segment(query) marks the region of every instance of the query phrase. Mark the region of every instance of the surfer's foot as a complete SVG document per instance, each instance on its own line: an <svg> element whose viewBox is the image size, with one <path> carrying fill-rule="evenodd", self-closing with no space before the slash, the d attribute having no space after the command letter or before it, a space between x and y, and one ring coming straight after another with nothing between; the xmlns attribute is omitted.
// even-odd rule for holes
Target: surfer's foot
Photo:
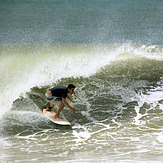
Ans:
<svg viewBox="0 0 163 163"><path fill-rule="evenodd" d="M53 104L51 105L47 108L46 107L46 111L51 111L52 109L55 105Z"/></svg>
<svg viewBox="0 0 163 163"><path fill-rule="evenodd" d="M56 118L61 118L61 119L63 118L58 115L53 116Z"/></svg>
<svg viewBox="0 0 163 163"><path fill-rule="evenodd" d="M51 108L48 107L47 109L46 107L46 111L51 111Z"/></svg>

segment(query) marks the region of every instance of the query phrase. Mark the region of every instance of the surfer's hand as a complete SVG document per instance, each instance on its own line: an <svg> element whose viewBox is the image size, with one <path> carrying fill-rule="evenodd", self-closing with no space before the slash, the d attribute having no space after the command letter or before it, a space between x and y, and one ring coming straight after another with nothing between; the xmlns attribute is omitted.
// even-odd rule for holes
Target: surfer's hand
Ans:
<svg viewBox="0 0 163 163"><path fill-rule="evenodd" d="M74 103L78 102L73 100L70 102Z"/></svg>
<svg viewBox="0 0 163 163"><path fill-rule="evenodd" d="M76 111L73 107L71 110L74 114Z"/></svg>

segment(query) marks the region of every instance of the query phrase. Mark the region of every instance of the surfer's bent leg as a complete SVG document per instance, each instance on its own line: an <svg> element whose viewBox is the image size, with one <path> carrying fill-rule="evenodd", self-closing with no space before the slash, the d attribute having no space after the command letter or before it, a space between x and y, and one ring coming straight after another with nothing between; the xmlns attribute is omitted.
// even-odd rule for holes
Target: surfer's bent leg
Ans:
<svg viewBox="0 0 163 163"><path fill-rule="evenodd" d="M55 97L50 94L48 93L50 92L46 93L45 94L45 95L48 101L51 102L51 100L53 100L57 98ZM47 108L46 109L47 111L51 111L51 110L55 105L56 104L52 104Z"/></svg>
<svg viewBox="0 0 163 163"><path fill-rule="evenodd" d="M61 112L65 105L62 103L61 104L55 116L55 117L59 117L60 112Z"/></svg>

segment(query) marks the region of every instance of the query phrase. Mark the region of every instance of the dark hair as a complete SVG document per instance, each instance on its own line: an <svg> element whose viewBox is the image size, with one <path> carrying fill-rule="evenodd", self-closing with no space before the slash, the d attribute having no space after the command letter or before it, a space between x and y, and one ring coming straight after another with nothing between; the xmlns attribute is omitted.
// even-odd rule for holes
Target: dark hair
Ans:
<svg viewBox="0 0 163 163"><path fill-rule="evenodd" d="M72 89L70 88L74 88L76 87L72 84L69 84L67 88Z"/></svg>

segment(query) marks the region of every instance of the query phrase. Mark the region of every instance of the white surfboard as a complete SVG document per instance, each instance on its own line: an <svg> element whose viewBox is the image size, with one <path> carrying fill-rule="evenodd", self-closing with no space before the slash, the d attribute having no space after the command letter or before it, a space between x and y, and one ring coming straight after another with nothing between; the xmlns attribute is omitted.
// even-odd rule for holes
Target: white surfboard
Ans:
<svg viewBox="0 0 163 163"><path fill-rule="evenodd" d="M62 125L71 125L68 121L62 118L55 118L55 114L57 114L55 112L51 110L52 111L46 111L46 108L45 110L44 108L43 113L48 119L57 124Z"/></svg>

